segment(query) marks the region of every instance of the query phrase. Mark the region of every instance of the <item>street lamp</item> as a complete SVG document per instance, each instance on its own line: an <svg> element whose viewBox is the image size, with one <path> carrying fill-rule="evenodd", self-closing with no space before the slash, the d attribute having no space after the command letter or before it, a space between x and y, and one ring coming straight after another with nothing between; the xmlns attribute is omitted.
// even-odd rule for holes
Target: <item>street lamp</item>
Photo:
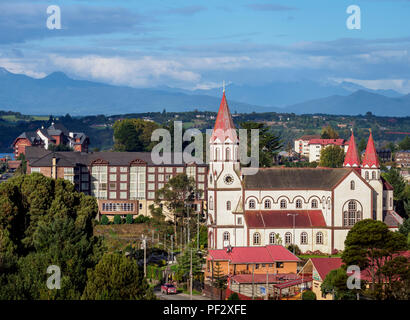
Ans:
<svg viewBox="0 0 410 320"><path fill-rule="evenodd" d="M293 242L292 240L293 248L293 254L295 254L295 217L300 214L294 213L288 213L287 216L293 216Z"/></svg>

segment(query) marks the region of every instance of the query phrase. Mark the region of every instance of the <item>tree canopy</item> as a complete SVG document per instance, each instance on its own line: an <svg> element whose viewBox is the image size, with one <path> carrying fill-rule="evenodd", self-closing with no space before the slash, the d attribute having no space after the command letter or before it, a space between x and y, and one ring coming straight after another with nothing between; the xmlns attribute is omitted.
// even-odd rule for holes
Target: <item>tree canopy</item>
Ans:
<svg viewBox="0 0 410 320"><path fill-rule="evenodd" d="M329 145L321 150L320 157L320 161L319 166L324 167L338 168L343 166L344 158L344 151L341 147L334 145Z"/></svg>

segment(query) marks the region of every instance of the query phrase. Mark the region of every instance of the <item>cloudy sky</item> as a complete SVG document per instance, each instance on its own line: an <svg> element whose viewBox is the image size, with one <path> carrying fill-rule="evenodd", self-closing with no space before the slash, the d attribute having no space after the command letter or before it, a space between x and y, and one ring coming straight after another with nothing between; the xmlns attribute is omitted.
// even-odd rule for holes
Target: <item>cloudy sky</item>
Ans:
<svg viewBox="0 0 410 320"><path fill-rule="evenodd" d="M0 0L0 66L14 73L21 73L40 78L54 71L62 71L76 79L85 79L135 87L155 87L163 85L188 89L220 87L223 80L239 84L257 85L275 81L290 81L307 79L319 81L352 81L373 89L393 89L403 93L410 93L410 0L224 0L114 0ZM48 16L47 7L51 5L58 5L61 9L62 30L49 30L46 25ZM345 26L349 15L346 10L353 3L361 8L361 30L350 30Z"/></svg>

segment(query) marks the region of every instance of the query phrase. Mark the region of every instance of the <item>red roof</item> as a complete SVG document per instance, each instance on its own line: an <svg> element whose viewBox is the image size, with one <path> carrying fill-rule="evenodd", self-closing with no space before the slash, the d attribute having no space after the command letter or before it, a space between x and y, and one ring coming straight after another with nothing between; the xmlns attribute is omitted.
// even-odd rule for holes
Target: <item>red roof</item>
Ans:
<svg viewBox="0 0 410 320"><path fill-rule="evenodd" d="M293 216L287 214L298 214L295 217L295 227L298 228L325 227L326 223L321 210L262 210L258 211L254 210L250 210L245 212L245 220L248 228L293 228Z"/></svg>
<svg viewBox="0 0 410 320"><path fill-rule="evenodd" d="M220 106L215 123L215 124L211 138L211 143L217 139L219 139L223 144L228 138L233 142L237 142L237 137L234 124L231 116L224 91Z"/></svg>
<svg viewBox="0 0 410 320"><path fill-rule="evenodd" d="M270 245L263 247L232 247L230 252L227 252L227 249L208 250L209 255L208 258L210 260L219 260L230 261L231 264L263 263L273 263L277 261L299 261L299 259L288 250L284 247L280 245Z"/></svg>
<svg viewBox="0 0 410 320"><path fill-rule="evenodd" d="M322 280L323 281L326 277L326 275L331 271L340 268L343 263L341 258L333 257L335 258L328 258L322 257L324 258L311 258L312 263L314 267L319 274L319 275Z"/></svg>
<svg viewBox="0 0 410 320"><path fill-rule="evenodd" d="M326 145L336 145L343 146L345 140L343 139L311 139L308 144L319 144L323 146Z"/></svg>
<svg viewBox="0 0 410 320"><path fill-rule="evenodd" d="M346 167L360 167L360 159L358 155L358 151L357 150L354 135L352 130L352 132L351 137L349 143L348 149L346 154L343 166Z"/></svg>
<svg viewBox="0 0 410 320"><path fill-rule="evenodd" d="M362 167L375 168L379 168L380 166L374 142L371 131L370 133L365 153L362 160Z"/></svg>

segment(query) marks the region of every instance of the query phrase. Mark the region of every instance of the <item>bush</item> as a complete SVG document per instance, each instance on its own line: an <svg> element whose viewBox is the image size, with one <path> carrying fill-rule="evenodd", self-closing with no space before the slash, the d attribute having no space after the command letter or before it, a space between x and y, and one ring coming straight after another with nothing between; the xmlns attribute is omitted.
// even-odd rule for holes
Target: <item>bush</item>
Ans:
<svg viewBox="0 0 410 320"><path fill-rule="evenodd" d="M310 290L309 290L302 292L302 300L316 300L316 294Z"/></svg>
<svg viewBox="0 0 410 320"><path fill-rule="evenodd" d="M107 216L105 215L103 215L101 219L101 224L103 225L107 225L109 224L109 220Z"/></svg>
<svg viewBox="0 0 410 320"><path fill-rule="evenodd" d="M300 248L296 245L290 244L291 245L287 246L287 249L291 252L293 253L293 250L295 255L300 255L301 253L301 252Z"/></svg>
<svg viewBox="0 0 410 320"><path fill-rule="evenodd" d="M132 214L127 214L126 217L126 223L128 224L132 224L133 222L133 218Z"/></svg>
<svg viewBox="0 0 410 320"><path fill-rule="evenodd" d="M139 215L134 221L134 223L145 223L151 220L149 219L151 218L141 215Z"/></svg>
<svg viewBox="0 0 410 320"><path fill-rule="evenodd" d="M240 300L240 299L238 294L234 292L235 293L231 293L231 294L228 298L228 300Z"/></svg>
<svg viewBox="0 0 410 320"><path fill-rule="evenodd" d="M119 215L115 215L114 218L114 224L121 224L121 220L122 220L120 216Z"/></svg>

